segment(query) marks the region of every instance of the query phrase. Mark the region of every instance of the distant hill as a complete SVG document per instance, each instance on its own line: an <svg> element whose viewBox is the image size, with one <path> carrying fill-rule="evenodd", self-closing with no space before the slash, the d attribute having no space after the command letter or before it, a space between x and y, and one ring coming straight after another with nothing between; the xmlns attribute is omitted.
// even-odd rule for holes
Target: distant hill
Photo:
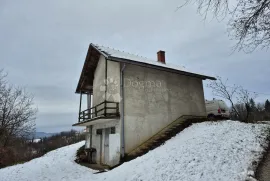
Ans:
<svg viewBox="0 0 270 181"><path fill-rule="evenodd" d="M52 133L40 132L36 132L35 137L36 139L40 138L49 137L54 135L58 133Z"/></svg>
<svg viewBox="0 0 270 181"><path fill-rule="evenodd" d="M60 132L52 133L40 132L36 132L34 138L34 139L38 139L46 137L50 137L57 134L62 133ZM83 132L83 130L82 130L76 130L74 131ZM34 136L29 136L29 139L32 139L33 137ZM69 130L67 131L63 131L61 132L66 132L71 131Z"/></svg>

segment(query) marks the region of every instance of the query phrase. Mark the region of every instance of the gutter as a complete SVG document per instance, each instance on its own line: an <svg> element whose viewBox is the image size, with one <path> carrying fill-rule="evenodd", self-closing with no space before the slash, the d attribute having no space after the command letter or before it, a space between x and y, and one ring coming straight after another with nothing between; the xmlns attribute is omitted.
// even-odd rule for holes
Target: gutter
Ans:
<svg viewBox="0 0 270 181"><path fill-rule="evenodd" d="M124 81L123 77L124 73L124 70L126 66L126 64L124 63L121 69L120 76L120 90L121 106L121 118L120 116L121 122L121 131L122 129L121 136L121 149L120 154L121 152L121 158L124 158L125 154L125 139L124 134L125 136L124 127Z"/></svg>

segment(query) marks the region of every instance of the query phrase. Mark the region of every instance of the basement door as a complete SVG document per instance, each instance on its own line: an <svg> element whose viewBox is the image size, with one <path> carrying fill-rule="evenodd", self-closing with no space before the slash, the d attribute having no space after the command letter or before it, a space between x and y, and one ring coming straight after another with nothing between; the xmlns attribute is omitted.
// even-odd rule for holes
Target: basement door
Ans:
<svg viewBox="0 0 270 181"><path fill-rule="evenodd" d="M105 130L104 145L104 163L109 165L110 164L109 151L109 135L111 132L111 128L106 128Z"/></svg>

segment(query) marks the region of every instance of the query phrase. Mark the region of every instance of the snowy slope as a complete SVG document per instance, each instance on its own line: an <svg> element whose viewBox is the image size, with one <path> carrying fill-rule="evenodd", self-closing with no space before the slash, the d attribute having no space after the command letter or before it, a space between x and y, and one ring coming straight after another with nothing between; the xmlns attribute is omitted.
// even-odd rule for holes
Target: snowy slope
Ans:
<svg viewBox="0 0 270 181"><path fill-rule="evenodd" d="M51 152L42 157L21 165L17 165L0 170L0 181L15 181L38 180L76 180L80 181L93 180L99 181L102 180L132 181L139 180L145 181L146 180L157 181L161 180L182 181L214 181L218 180L225 181L243 181L248 178L248 174L252 174L252 162L258 160L262 153L264 142L266 138L265 130L270 126L266 124L255 125L251 124L247 124L231 121L221 121L223 122L213 123L208 122L195 124L183 131L163 145L147 154L132 161L126 163L108 172L100 174L92 174L96 172L76 164L74 160L76 150L83 144L83 142L62 148Z"/></svg>
<svg viewBox="0 0 270 181"><path fill-rule="evenodd" d="M88 168L77 165L74 161L76 152L78 148L84 144L84 141L79 143L64 147L50 152L42 157L32 160L26 163L13 166L2 169L0 169L0 181L45 181L50 180L54 181L67 180L87 180L92 177L94 171L89 170Z"/></svg>

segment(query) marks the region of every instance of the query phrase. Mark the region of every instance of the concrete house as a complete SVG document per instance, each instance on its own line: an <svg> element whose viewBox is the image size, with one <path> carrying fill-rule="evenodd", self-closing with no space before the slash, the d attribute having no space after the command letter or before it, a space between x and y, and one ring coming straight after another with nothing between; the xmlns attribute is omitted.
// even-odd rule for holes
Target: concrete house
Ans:
<svg viewBox="0 0 270 181"><path fill-rule="evenodd" d="M120 163L122 158L128 155L135 156L147 149L149 145L159 142L157 138L165 135L179 124L179 121L185 121L185 116L193 116L202 117L206 116L206 111L204 97L203 85L202 81L206 79L214 80L216 78L187 71L182 67L172 66L166 63L165 58L165 52L160 50L157 54L157 61L153 61L143 57L134 55L106 47L90 44L77 87L76 93L80 94L80 105L78 122L73 125L86 127L86 147L90 154L89 159L91 162L103 165L114 166ZM87 103L86 107L82 110L82 100L84 96Z"/></svg>

